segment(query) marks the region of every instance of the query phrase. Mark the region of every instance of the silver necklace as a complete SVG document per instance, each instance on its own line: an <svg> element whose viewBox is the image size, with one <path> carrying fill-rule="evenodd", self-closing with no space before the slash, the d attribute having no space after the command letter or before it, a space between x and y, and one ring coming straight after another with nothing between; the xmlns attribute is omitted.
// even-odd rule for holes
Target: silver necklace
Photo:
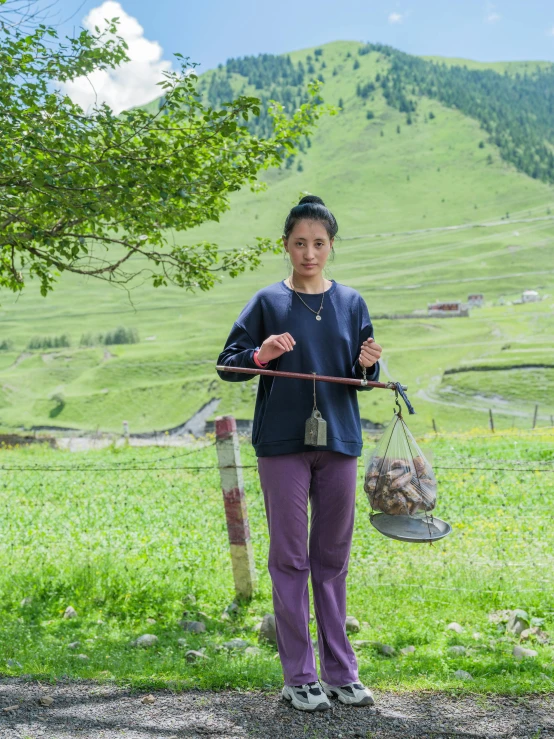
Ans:
<svg viewBox="0 0 554 739"><path fill-rule="evenodd" d="M322 299L320 307L316 312L308 305L305 302L300 296L294 287L291 276L289 279L292 288L295 293L306 307L315 314L316 320L321 321L321 315L319 315L322 310L325 292L324 290L322 294Z"/></svg>

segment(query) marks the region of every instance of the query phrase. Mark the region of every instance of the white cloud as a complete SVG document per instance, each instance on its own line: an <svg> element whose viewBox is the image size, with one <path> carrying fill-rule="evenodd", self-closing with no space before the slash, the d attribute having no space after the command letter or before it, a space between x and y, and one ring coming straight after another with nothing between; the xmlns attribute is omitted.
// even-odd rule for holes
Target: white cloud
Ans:
<svg viewBox="0 0 554 739"><path fill-rule="evenodd" d="M554 37L554 25L552 28L547 31L547 35L552 36Z"/></svg>
<svg viewBox="0 0 554 739"><path fill-rule="evenodd" d="M105 0L100 6L93 8L83 20L83 27L94 32L95 25L104 30L106 26L104 19L119 18L117 34L125 39L128 45L127 55L130 61L114 69L103 71L97 70L85 77L80 77L62 84L63 90L86 111L96 102L106 102L117 113L128 108L146 103L161 94L161 88L155 84L163 79L162 72L171 69L171 62L162 59L163 50L158 42L148 40L144 35L144 30L136 18L126 13L119 2L112 0Z"/></svg>
<svg viewBox="0 0 554 739"><path fill-rule="evenodd" d="M495 23L501 19L501 17L498 13L494 12L489 12L486 17L486 22L491 23Z"/></svg>
<svg viewBox="0 0 554 739"><path fill-rule="evenodd" d="M394 24L401 23L405 16L402 14L396 12L392 12L388 17L388 19L389 23Z"/></svg>

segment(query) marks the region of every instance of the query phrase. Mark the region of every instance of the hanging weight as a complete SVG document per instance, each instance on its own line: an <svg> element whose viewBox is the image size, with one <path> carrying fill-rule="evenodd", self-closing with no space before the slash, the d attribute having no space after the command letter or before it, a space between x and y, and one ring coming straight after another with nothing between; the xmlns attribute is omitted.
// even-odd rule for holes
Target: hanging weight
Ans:
<svg viewBox="0 0 554 739"><path fill-rule="evenodd" d="M327 444L327 422L322 417L320 412L316 409L314 409L310 418L307 419L305 425L305 444L315 446L323 446Z"/></svg>

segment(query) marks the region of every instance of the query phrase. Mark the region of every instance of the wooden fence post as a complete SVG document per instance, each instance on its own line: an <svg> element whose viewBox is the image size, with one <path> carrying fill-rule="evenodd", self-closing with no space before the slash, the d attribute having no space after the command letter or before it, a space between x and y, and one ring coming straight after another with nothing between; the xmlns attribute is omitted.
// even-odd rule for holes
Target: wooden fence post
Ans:
<svg viewBox="0 0 554 739"><path fill-rule="evenodd" d="M490 428L491 432L494 432L494 425L493 414L492 409L489 409L489 418Z"/></svg>
<svg viewBox="0 0 554 739"><path fill-rule="evenodd" d="M248 599L252 597L256 584L256 573L251 542L240 458L240 451L235 418L231 416L220 416L215 419L216 444L231 556L233 574L237 596Z"/></svg>
<svg viewBox="0 0 554 739"><path fill-rule="evenodd" d="M438 434L437 428L434 417L432 420L432 424L435 434Z"/></svg>
<svg viewBox="0 0 554 739"><path fill-rule="evenodd" d="M533 423L532 428L534 429L536 425L537 418L538 412L538 404L535 405L533 420Z"/></svg>

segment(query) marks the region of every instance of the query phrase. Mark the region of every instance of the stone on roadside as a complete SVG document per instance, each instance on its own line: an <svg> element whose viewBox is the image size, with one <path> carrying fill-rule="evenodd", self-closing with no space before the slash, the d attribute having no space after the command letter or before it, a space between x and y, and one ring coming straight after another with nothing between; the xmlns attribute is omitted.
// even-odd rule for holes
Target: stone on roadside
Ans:
<svg viewBox="0 0 554 739"><path fill-rule="evenodd" d="M198 650L188 650L185 655L185 659L189 662L194 662L201 659L208 659L208 656L202 652Z"/></svg>
<svg viewBox="0 0 554 739"><path fill-rule="evenodd" d="M69 619L77 617L77 613L73 607L72 606L68 606L65 611L64 614L63 618L65 619Z"/></svg>
<svg viewBox="0 0 554 739"><path fill-rule="evenodd" d="M6 661L7 666L11 668L15 668L16 667L22 669L22 664L18 661L15 659L11 658Z"/></svg>
<svg viewBox="0 0 554 739"><path fill-rule="evenodd" d="M446 628L447 630L451 630L455 632L461 634L464 630L464 629L460 624L456 622L451 622L453 623L448 624Z"/></svg>
<svg viewBox="0 0 554 739"><path fill-rule="evenodd" d="M371 641L367 640L353 640L351 643L354 648L363 648L367 647L371 645Z"/></svg>
<svg viewBox="0 0 554 739"><path fill-rule="evenodd" d="M180 647L184 647L188 646L188 642L187 639L183 638L179 638L177 641L177 643Z"/></svg>
<svg viewBox="0 0 554 739"><path fill-rule="evenodd" d="M407 655L415 652L415 646L411 645L408 646L403 648L399 650L402 655Z"/></svg>
<svg viewBox="0 0 554 739"><path fill-rule="evenodd" d="M454 674L454 675L457 679L466 680L471 680L473 679L472 675L468 672L464 670L457 670Z"/></svg>
<svg viewBox="0 0 554 739"><path fill-rule="evenodd" d="M475 632L472 634L472 638L475 640L478 640L482 638L482 634L479 632Z"/></svg>
<svg viewBox="0 0 554 739"><path fill-rule="evenodd" d="M141 699L141 703L151 705L149 704L153 704L156 702L156 698L152 694L148 694Z"/></svg>
<svg viewBox="0 0 554 739"><path fill-rule="evenodd" d="M158 642L158 636L151 634L143 634L135 640L134 644L139 647L148 647L152 646Z"/></svg>
<svg viewBox="0 0 554 739"><path fill-rule="evenodd" d="M18 705L11 705L2 708L2 711L7 713L10 712L18 710L21 707Z"/></svg>
<svg viewBox="0 0 554 739"><path fill-rule="evenodd" d="M498 610L493 612L488 615L488 618L491 623L497 624L506 623L510 616L511 611L508 609Z"/></svg>
<svg viewBox="0 0 554 739"><path fill-rule="evenodd" d="M85 661L89 660L89 657L85 654L77 654L79 655L75 655L77 659L82 660L80 661Z"/></svg>
<svg viewBox="0 0 554 739"><path fill-rule="evenodd" d="M224 611L221 615L220 620L225 621L231 620L231 618L228 612L226 611Z"/></svg>
<svg viewBox="0 0 554 739"><path fill-rule="evenodd" d="M238 614L240 610L238 604L234 601L231 603L226 607L224 612L225 612L230 615L233 614Z"/></svg>
<svg viewBox="0 0 554 739"><path fill-rule="evenodd" d="M345 627L347 632L353 632L355 633L360 631L360 623L355 617L351 616L346 616Z"/></svg>
<svg viewBox="0 0 554 739"><path fill-rule="evenodd" d="M39 698L38 703L42 706L48 707L52 705L54 701L53 697L46 695Z"/></svg>
<svg viewBox="0 0 554 739"><path fill-rule="evenodd" d="M236 638L225 642L221 645L228 650L245 650L250 644L244 640L239 638Z"/></svg>
<svg viewBox="0 0 554 739"><path fill-rule="evenodd" d="M465 655L466 651L466 647L465 646L457 645L453 645L455 646L450 646L448 649L449 654L456 656L460 656Z"/></svg>
<svg viewBox="0 0 554 739"><path fill-rule="evenodd" d="M21 607L27 607L32 605L33 598L31 597L33 596L27 596L22 599L21 604L20 602Z"/></svg>
<svg viewBox="0 0 554 739"><path fill-rule="evenodd" d="M150 617L146 619L146 623L147 623L150 625L156 624L157 623L156 619Z"/></svg>
<svg viewBox="0 0 554 739"><path fill-rule="evenodd" d="M263 650L258 647L254 646L249 646L244 650L244 654L248 656L258 656L263 654Z"/></svg>
<svg viewBox="0 0 554 739"><path fill-rule="evenodd" d="M202 633L206 631L206 627L204 622L198 621L193 621L183 620L178 623L184 630L194 633Z"/></svg>
<svg viewBox="0 0 554 739"><path fill-rule="evenodd" d="M534 650L522 647L518 645L515 645L512 653L515 658L519 660L526 658L532 658L538 656L538 652Z"/></svg>
<svg viewBox="0 0 554 739"><path fill-rule="evenodd" d="M277 643L275 622L275 618L274 614L265 614L263 617L258 636L259 641L264 640L272 644L276 645Z"/></svg>
<svg viewBox="0 0 554 739"><path fill-rule="evenodd" d="M395 648L393 646L377 642L372 645L384 656L390 657L394 656L396 652Z"/></svg>
<svg viewBox="0 0 554 739"><path fill-rule="evenodd" d="M76 641L68 644L68 648L71 649L76 649L80 647L81 646L81 642L80 641Z"/></svg>
<svg viewBox="0 0 554 739"><path fill-rule="evenodd" d="M545 632L541 630L538 626L534 626L521 632L520 637L520 641L525 641L533 637L535 639L540 643L545 644L549 643L549 635Z"/></svg>
<svg viewBox="0 0 554 739"><path fill-rule="evenodd" d="M530 626L529 621L529 617L527 613L521 609L516 609L510 612L510 616L506 625L506 631L514 634L519 635Z"/></svg>

